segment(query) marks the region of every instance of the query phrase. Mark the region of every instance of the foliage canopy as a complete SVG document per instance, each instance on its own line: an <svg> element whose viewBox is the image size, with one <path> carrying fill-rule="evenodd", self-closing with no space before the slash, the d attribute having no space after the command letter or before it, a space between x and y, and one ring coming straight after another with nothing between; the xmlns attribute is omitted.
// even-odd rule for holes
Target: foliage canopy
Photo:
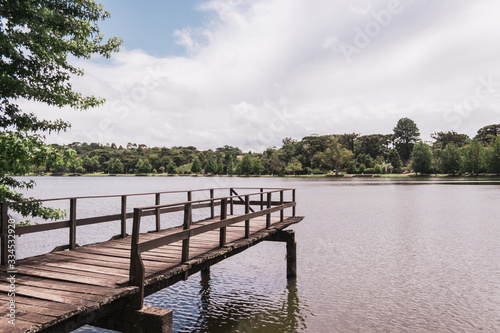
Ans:
<svg viewBox="0 0 500 333"><path fill-rule="evenodd" d="M31 100L58 107L68 106L82 110L101 105L105 100L92 96L84 96L74 90L70 82L71 77L83 75L83 70L70 64L67 57L83 58L87 59L96 54L107 58L114 52L118 51L121 39L114 37L105 42L96 22L106 19L110 14L92 0L67 1L55 0L31 1L27 0L0 0L0 143L1 147L0 180L0 201L20 201L26 198L14 190L34 187L34 182L18 181L9 175L24 174L33 165L54 164L63 159L62 153L44 143L44 136L40 133L65 130L70 127L69 123L60 119L53 121L39 119L34 113L24 112L17 103L18 99ZM60 217L60 211L44 208L38 202L24 208L14 206L24 217L28 214L50 218Z"/></svg>

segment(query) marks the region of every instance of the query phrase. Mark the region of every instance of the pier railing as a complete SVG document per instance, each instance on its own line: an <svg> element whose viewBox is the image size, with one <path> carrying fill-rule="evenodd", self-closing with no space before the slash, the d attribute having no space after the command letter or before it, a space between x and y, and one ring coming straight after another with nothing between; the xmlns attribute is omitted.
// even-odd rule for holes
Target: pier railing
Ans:
<svg viewBox="0 0 500 333"><path fill-rule="evenodd" d="M295 189L259 188L221 188L203 189L188 191L171 191L131 194L119 195L88 196L60 198L18 202L1 202L0 246L1 254L1 265L5 265L8 261L9 213L9 208L15 205L29 204L36 202L46 202L64 201L69 202L68 219L58 221L26 226L17 226L14 234L18 236L29 234L61 229L69 229L68 244L56 248L55 250L73 249L77 248L77 227L110 222L120 222L120 233L112 238L127 238L127 220L136 217L136 208L133 212L128 210L127 202L129 197L146 196L154 196L154 206L139 208L139 218L147 216L155 216L155 231L161 231L160 215L167 213L184 211L184 221L183 226L190 225L193 209L210 208L210 218L215 218L215 207L221 206L220 216L225 216L218 225L236 223L236 221L227 218L229 206L229 215L233 215L235 206L245 205L245 218L251 219L255 212L258 216L267 215L269 222L271 212L281 211L280 215L283 219L283 209L292 207L292 216L295 216ZM114 214L91 217L77 218L77 205L80 201L90 199L107 199L109 198L117 198L121 201L120 209ZM161 204L161 196L171 194L182 194L183 193L188 201L169 204ZM198 195L207 196L207 198L193 201L192 197L194 193ZM285 192L292 195L286 202L284 199ZM230 194L226 196L215 195L222 191ZM143 250L152 244L142 245L140 249ZM261 209L256 212L252 206L257 206ZM181 237L187 235L192 236L192 230ZM245 235L248 236L248 228L245 228ZM240 191L251 192L246 195ZM136 227L140 229L140 222L138 222ZM186 205L190 206L186 214ZM134 222L133 231L135 232L136 225ZM222 226L213 228L224 228Z"/></svg>
<svg viewBox="0 0 500 333"><path fill-rule="evenodd" d="M284 209L292 208L291 216L295 216L295 189L277 189L267 190L261 189L255 192L239 194L232 188L229 196L216 197L212 196L208 199L192 200L188 192L189 201L176 203L134 208L133 219L133 226L131 250L130 275L130 285L139 286L139 292L135 297L132 306L136 309L141 309L144 297L145 269L142 257L142 253L176 242L182 241L181 264L189 260L189 248L190 238L214 230L219 230L219 246L223 247L226 243L226 228L234 223L245 222L244 237L248 238L250 234L250 219L266 216L266 228L271 227L271 213L280 212L280 221L284 221ZM167 213L184 211L182 230L155 239L140 241L140 230L141 218L146 215ZM215 218L213 206L220 206L220 213L219 218L208 224L199 224L193 223L192 212L194 208L211 207L211 218ZM244 214L234 215L234 205L244 205ZM290 200L285 201L285 193L289 194ZM258 206L255 211L252 206Z"/></svg>

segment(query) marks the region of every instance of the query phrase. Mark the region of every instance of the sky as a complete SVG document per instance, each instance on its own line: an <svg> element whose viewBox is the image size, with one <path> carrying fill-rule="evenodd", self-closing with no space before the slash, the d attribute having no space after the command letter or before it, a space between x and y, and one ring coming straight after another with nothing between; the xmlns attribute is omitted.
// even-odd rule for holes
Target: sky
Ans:
<svg viewBox="0 0 500 333"><path fill-rule="evenodd" d="M400 118L407 117L415 121L424 140L430 140L431 132L452 130L474 136L480 127L500 122L500 2L496 0L308 0L192 0L158 1L100 0L112 17L99 24L106 37L119 36L124 40L121 50L110 59L75 60L75 64L85 70L85 76L73 79L73 87L84 94L103 97L108 101L101 107L85 111L53 108L32 102L22 102L23 108L47 119L64 118L72 123L72 129L65 133L48 136L47 141L54 143L89 142L112 143L125 146L128 142L167 147L192 145L204 150L230 145L239 147L244 151L262 151L268 147L280 147L285 136L297 139L313 134L390 134Z"/></svg>

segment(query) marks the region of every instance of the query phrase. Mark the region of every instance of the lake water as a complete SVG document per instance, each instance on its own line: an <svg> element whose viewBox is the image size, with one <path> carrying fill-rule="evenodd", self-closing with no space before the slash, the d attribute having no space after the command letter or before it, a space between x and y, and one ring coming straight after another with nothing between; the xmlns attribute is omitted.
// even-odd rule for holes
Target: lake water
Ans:
<svg viewBox="0 0 500 333"><path fill-rule="evenodd" d="M298 277L296 281L286 282L285 243L264 242L212 267L210 280L201 279L200 273L146 298L146 304L174 309L174 328L176 332L442 332L500 332L500 221L499 217L500 181L490 181L367 179L340 179L256 178L149 177L57 178L35 178L39 186L31 192L35 196L52 197L131 193L234 186L261 187L297 187L297 215L306 216L302 222L290 228L296 231L298 263ZM26 256L31 250L32 240L26 234L18 241L18 250ZM109 332L86 326L76 332ZM96 213L110 208L95 205Z"/></svg>

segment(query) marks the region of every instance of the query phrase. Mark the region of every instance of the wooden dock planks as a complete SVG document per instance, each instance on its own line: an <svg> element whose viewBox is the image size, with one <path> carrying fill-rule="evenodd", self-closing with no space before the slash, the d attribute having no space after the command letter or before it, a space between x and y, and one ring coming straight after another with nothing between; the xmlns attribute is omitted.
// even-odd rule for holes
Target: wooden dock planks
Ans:
<svg viewBox="0 0 500 333"><path fill-rule="evenodd" d="M128 286L130 259L130 237L81 247L74 250L51 253L17 261L16 286L16 326L8 325L9 286L7 268L0 265L0 332L43 332L58 324L75 321L77 328L79 324L77 318L83 314L93 313L117 300L128 297L139 289ZM205 263L212 264L225 258L230 251L240 251L265 239L270 234L300 221L300 217L287 218L284 222L279 222L279 216L273 216L271 229L266 229L266 216L251 219L250 228L250 239L245 239L245 221L226 227L226 246L219 248L219 230L210 231L190 238L190 254L188 262L181 264L182 242L177 242L142 253L146 273L147 294L151 293L175 282L201 269ZM154 233L140 234L140 241L152 240L183 229L178 227ZM220 219L216 218L193 223L191 228L205 225Z"/></svg>

